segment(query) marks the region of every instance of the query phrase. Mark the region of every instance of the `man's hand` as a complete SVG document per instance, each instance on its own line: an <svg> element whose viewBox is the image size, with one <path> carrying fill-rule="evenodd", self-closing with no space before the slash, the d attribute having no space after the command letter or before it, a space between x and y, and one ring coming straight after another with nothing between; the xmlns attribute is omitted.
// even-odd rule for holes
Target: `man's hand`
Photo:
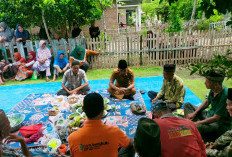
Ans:
<svg viewBox="0 0 232 157"><path fill-rule="evenodd" d="M69 94L72 95L70 94L75 94L73 90L72 91L68 91Z"/></svg>
<svg viewBox="0 0 232 157"><path fill-rule="evenodd" d="M216 148L217 144L215 141L214 143L212 142L208 143L205 144L206 148L207 149L211 149Z"/></svg>
<svg viewBox="0 0 232 157"><path fill-rule="evenodd" d="M71 91L70 92L69 94L71 95L72 94L77 94L79 91L79 89L75 89Z"/></svg>
<svg viewBox="0 0 232 157"><path fill-rule="evenodd" d="M128 88L121 88L121 91L122 89L125 93L126 92Z"/></svg>
<svg viewBox="0 0 232 157"><path fill-rule="evenodd" d="M188 119L193 120L194 119L196 115L194 111L193 113L189 113L186 117Z"/></svg>
<svg viewBox="0 0 232 157"><path fill-rule="evenodd" d="M120 93L118 94L124 94L126 92L122 89L124 88L119 88L116 90Z"/></svg>
<svg viewBox="0 0 232 157"><path fill-rule="evenodd" d="M0 65L3 65L4 67L5 63L4 62L0 62Z"/></svg>
<svg viewBox="0 0 232 157"><path fill-rule="evenodd" d="M202 123L199 121L193 123L196 125L196 126Z"/></svg>
<svg viewBox="0 0 232 157"><path fill-rule="evenodd" d="M19 143L24 142L25 142L23 138L19 136L14 134L11 134L6 138L5 143L7 143L7 144L11 142L21 142Z"/></svg>
<svg viewBox="0 0 232 157"><path fill-rule="evenodd" d="M152 101L152 103L158 100L158 98L154 98Z"/></svg>

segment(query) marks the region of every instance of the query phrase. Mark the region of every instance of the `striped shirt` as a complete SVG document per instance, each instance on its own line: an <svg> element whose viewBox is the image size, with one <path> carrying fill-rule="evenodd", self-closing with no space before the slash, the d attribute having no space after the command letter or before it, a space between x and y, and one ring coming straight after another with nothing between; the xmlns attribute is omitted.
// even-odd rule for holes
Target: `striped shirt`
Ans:
<svg viewBox="0 0 232 157"><path fill-rule="evenodd" d="M82 83L83 80L86 84L88 81L88 80L86 76L85 71L81 69L79 69L77 74L75 76L74 73L73 74L72 69L68 69L70 70L67 70L64 74L62 82L64 85L67 81L69 86L70 85L71 85L75 88L73 89L80 87Z"/></svg>

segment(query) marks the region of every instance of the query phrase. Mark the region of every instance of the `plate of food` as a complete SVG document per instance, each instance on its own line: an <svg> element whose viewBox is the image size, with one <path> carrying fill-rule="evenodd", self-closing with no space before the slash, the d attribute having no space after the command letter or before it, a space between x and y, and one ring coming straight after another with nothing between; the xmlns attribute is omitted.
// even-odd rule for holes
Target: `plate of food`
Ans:
<svg viewBox="0 0 232 157"><path fill-rule="evenodd" d="M101 118L105 118L108 114L109 113L105 110L104 109L103 117Z"/></svg>
<svg viewBox="0 0 232 157"><path fill-rule="evenodd" d="M17 113L19 114L12 114L7 116L10 122L11 130L11 132L14 132L18 130L24 125L23 122L25 119L25 115L23 114Z"/></svg>
<svg viewBox="0 0 232 157"><path fill-rule="evenodd" d="M106 97L104 97L104 104L109 104L110 100Z"/></svg>
<svg viewBox="0 0 232 157"><path fill-rule="evenodd" d="M64 96L55 96L53 100L51 101L51 105L54 106L60 106L64 101Z"/></svg>
<svg viewBox="0 0 232 157"><path fill-rule="evenodd" d="M110 105L109 104L110 100L109 99L105 97L104 100L104 109L107 110L111 109Z"/></svg>

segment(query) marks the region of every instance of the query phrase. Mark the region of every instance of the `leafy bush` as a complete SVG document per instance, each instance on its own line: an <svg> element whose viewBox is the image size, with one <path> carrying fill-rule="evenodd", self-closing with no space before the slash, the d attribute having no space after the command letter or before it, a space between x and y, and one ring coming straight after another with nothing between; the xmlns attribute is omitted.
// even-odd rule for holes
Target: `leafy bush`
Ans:
<svg viewBox="0 0 232 157"><path fill-rule="evenodd" d="M186 67L191 71L190 75L193 75L195 73L202 76L206 76L208 71L215 71L221 72L226 75L225 76L225 77L230 78L232 77L232 58L231 60L230 56L232 53L228 49L228 53L227 51L226 55L221 55L217 54L213 56L215 57L206 64L199 63L199 62L195 64L191 64Z"/></svg>
<svg viewBox="0 0 232 157"><path fill-rule="evenodd" d="M170 27L166 30L169 32L178 32L182 30L182 26L183 22L179 14L179 10L181 6L180 3L181 2L174 2L176 3L172 3L172 4L169 8L169 13L168 22L170 23Z"/></svg>
<svg viewBox="0 0 232 157"><path fill-rule="evenodd" d="M205 20L202 20L199 22L198 23L194 29L197 30L205 30L209 29L209 24L212 23L218 22L224 20L224 17L218 13L218 11L214 9L214 15L210 16L210 18Z"/></svg>

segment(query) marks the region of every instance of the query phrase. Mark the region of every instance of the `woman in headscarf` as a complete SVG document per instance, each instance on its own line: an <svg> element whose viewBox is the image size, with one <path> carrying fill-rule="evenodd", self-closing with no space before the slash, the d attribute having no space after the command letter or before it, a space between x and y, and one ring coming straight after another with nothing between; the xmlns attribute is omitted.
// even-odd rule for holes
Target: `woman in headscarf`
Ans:
<svg viewBox="0 0 232 157"><path fill-rule="evenodd" d="M6 23L5 22L1 22L0 25L0 42L5 42L3 41L10 42L11 42L14 36L14 30L10 29Z"/></svg>
<svg viewBox="0 0 232 157"><path fill-rule="evenodd" d="M34 51L29 51L29 55L28 56L29 58L27 62L22 64L21 66L20 66L15 78L16 80L21 81L27 78L32 76L33 72L33 64L35 63L36 59L36 55Z"/></svg>
<svg viewBox="0 0 232 157"><path fill-rule="evenodd" d="M13 80L16 78L14 78L16 75L21 64L22 66L22 64L27 62L26 61L23 57L22 58L19 52L15 52L14 55L14 60L15 62L4 67L3 69L3 75L4 79L12 78ZM6 74L5 76L4 74L5 72Z"/></svg>
<svg viewBox="0 0 232 157"><path fill-rule="evenodd" d="M19 23L16 27L16 42L21 42L19 41L24 42L27 40L30 40L30 35L28 31L23 28Z"/></svg>
<svg viewBox="0 0 232 157"><path fill-rule="evenodd" d="M89 67L89 63L87 61L87 56L90 55L96 55L100 53L98 51L94 51L87 49L86 49L81 46L76 46L74 50L71 52L69 60L71 66L72 62L73 61L75 60L80 62L80 68L86 72L87 72L87 71Z"/></svg>
<svg viewBox="0 0 232 157"><path fill-rule="evenodd" d="M47 47L46 46L46 42L43 40L41 40L39 44L39 48L36 49L37 53L36 54L36 61L33 65L33 69L38 73L42 71L46 71L46 81L49 81L49 76L51 76L50 69L51 56L51 52L49 48Z"/></svg>
<svg viewBox="0 0 232 157"><path fill-rule="evenodd" d="M5 57L6 53L4 53L4 49L0 49L0 85L3 85L4 84L3 80L4 81L3 75L3 71L4 67L10 64L10 62L6 60L6 55Z"/></svg>
<svg viewBox="0 0 232 157"><path fill-rule="evenodd" d="M55 81L56 80L56 76L59 76L59 73L63 73L67 70L69 66L69 62L67 58L64 56L64 52L61 50L60 49L57 53L57 57L54 62L53 67L54 65L54 73L53 80L51 81Z"/></svg>
<svg viewBox="0 0 232 157"><path fill-rule="evenodd" d="M9 120L6 115L4 111L2 110L0 110L0 145L0 156L4 156L2 157L8 156L27 157L31 157L31 155L27 147L25 140L21 137L14 134L10 134L11 127L10 124ZM19 142L21 146L21 151L19 150L14 149L6 144L11 142ZM6 140L3 142L4 138Z"/></svg>

